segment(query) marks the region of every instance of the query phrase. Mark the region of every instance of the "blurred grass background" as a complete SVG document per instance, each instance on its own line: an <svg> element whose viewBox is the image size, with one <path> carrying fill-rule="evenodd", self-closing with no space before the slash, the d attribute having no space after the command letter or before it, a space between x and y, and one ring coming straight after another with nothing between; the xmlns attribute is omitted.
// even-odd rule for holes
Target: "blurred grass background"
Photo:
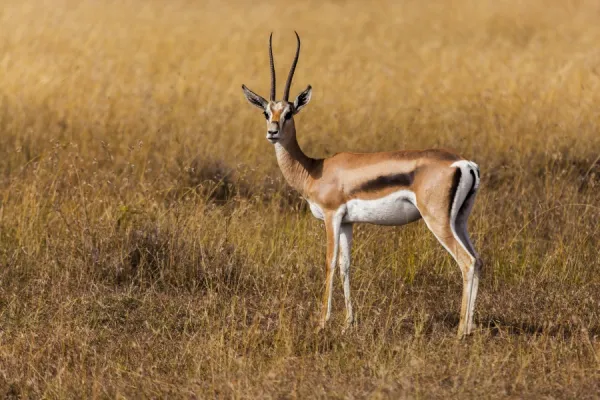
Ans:
<svg viewBox="0 0 600 400"><path fill-rule="evenodd" d="M275 2L211 1L5 1L0 11L0 392L4 397L395 398L501 397L524 398L595 398L600 390L600 261L599 257L600 177L600 4L592 1L385 1ZM324 332L314 333L324 277L324 228L283 181L270 144L264 138L264 118L242 98L241 83L266 96L269 89L267 38L272 30L280 96L295 49L294 28L302 37L302 50L291 96L312 84L313 100L296 121L300 146L314 158L344 151L358 152L447 146L481 165L482 185L470 222L472 237L486 263L475 316L480 329L466 341L455 340L461 286L460 271L422 222L399 228L357 225L353 252L352 287L358 326L343 335L343 295L336 276L333 320Z"/></svg>

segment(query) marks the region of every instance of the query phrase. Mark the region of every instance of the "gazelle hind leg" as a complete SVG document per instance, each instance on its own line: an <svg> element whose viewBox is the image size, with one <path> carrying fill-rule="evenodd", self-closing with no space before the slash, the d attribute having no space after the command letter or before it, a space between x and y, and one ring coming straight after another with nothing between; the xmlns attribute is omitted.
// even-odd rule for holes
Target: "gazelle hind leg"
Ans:
<svg viewBox="0 0 600 400"><path fill-rule="evenodd" d="M455 194L450 200L453 204L450 214L446 213L443 209L435 208L420 210L428 227L440 242L459 264L463 280L463 289L458 337L461 337L470 333L472 329L473 314L478 285L481 262L470 241L466 228L466 222L474 201L475 189L474 181L470 180L466 182L459 176L460 180ZM457 174L461 174L460 170L457 170Z"/></svg>
<svg viewBox="0 0 600 400"><path fill-rule="evenodd" d="M447 217L445 221L438 220L431 216L424 216L423 218L428 227L439 241L458 263L462 274L463 282L463 288L458 336L461 337L470 333L469 327L469 323L472 319L471 301L474 305L473 289L475 285L475 257L469 253L454 235Z"/></svg>
<svg viewBox="0 0 600 400"><path fill-rule="evenodd" d="M469 311L469 318L467 322L467 334L471 333L473 329L473 319L475 303L477 295L480 276L481 271L483 263L481 259L477 258L475 261L473 281L472 284L471 292L468 309Z"/></svg>
<svg viewBox="0 0 600 400"><path fill-rule="evenodd" d="M342 224L340 232L340 242L339 244L340 248L339 261L340 275L342 282L345 300L346 316L345 326L348 327L353 323L353 312L350 293L350 271L351 257L352 235L352 231L353 227L352 224Z"/></svg>
<svg viewBox="0 0 600 400"><path fill-rule="evenodd" d="M475 303L477 295L480 276L483 265L483 262L471 243L467 230L466 219L458 219L456 222L454 232L455 232L456 240L460 242L472 258L472 261L469 267L469 273L472 273L472 278L469 283L471 287L469 288L468 300L466 308L467 314L465 318L466 327L465 334L471 334L473 327L473 318Z"/></svg>
<svg viewBox="0 0 600 400"><path fill-rule="evenodd" d="M466 252L468 252L473 259L471 268L473 274L467 307L466 328L466 334L472 333L473 325L473 318L475 303L477 295L480 276L483 265L481 258L471 242L469 234L467 230L467 221L474 203L478 181L478 170L476 175L475 171L471 170L469 172L473 179L474 184L466 195L462 204L456 213L454 221L450 222L454 224L453 232L456 240L460 242Z"/></svg>
<svg viewBox="0 0 600 400"><path fill-rule="evenodd" d="M460 337L471 334L473 328L474 307L478 289L479 279L479 271L478 264L479 260L473 257L470 261L460 263L461 269L463 276L463 295L461 307L461 316L459 325L458 336Z"/></svg>
<svg viewBox="0 0 600 400"><path fill-rule="evenodd" d="M482 263L470 240L467 230L467 222L479 184L480 179L478 166L471 161L463 160L451 164L454 169L454 180L449 201L450 214L442 215L437 209L434 213L439 213L433 218L443 222L439 225L444 226L442 237L439 233L435 234L453 256L460 266L463 278L463 292L461 308L461 315L458 333L460 337L471 333L473 325L472 320L480 273ZM448 233L447 224L450 228Z"/></svg>

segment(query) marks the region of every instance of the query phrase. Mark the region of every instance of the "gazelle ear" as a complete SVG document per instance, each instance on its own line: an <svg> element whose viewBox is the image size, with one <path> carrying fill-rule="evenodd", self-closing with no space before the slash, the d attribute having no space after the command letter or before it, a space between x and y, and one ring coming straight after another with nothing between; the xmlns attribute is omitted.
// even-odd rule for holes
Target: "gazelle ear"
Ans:
<svg viewBox="0 0 600 400"><path fill-rule="evenodd" d="M242 88L244 92L244 94L247 100L253 105L263 110L266 109L267 105L268 105L268 101L259 95L255 93L249 89L244 85L242 85Z"/></svg>
<svg viewBox="0 0 600 400"><path fill-rule="evenodd" d="M309 84L307 88L308 89L306 89L298 95L294 101L294 110L295 115L297 113L310 101L312 92L312 88Z"/></svg>

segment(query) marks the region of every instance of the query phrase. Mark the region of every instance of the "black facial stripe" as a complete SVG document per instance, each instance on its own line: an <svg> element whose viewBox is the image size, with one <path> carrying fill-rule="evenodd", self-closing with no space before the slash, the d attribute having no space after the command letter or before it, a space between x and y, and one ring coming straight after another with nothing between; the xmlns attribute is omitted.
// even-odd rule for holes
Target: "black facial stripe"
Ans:
<svg viewBox="0 0 600 400"><path fill-rule="evenodd" d="M415 170L408 173L403 173L381 176L374 179L366 182L356 189L351 192L366 191L374 191L382 189L387 187L394 186L402 186L406 187L411 185L414 179Z"/></svg>

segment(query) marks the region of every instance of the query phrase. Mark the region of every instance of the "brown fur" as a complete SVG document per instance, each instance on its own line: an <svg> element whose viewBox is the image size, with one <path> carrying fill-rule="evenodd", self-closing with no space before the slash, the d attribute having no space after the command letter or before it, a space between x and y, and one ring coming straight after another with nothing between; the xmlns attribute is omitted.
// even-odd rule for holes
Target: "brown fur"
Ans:
<svg viewBox="0 0 600 400"><path fill-rule="evenodd" d="M270 107L271 113L272 114L271 121L275 123L278 123L280 120L283 109L274 107L273 108L272 104L268 107Z"/></svg>
<svg viewBox="0 0 600 400"><path fill-rule="evenodd" d="M302 153L294 137L294 141L286 146L286 152L278 157L281 169L288 182L294 187L308 200L318 205L324 210L334 211L352 198L369 199L377 199L402 188L414 191L418 202L428 203L433 201L447 205L449 196L442 196L440 190L429 190L447 184L447 178L452 176L454 169L449 166L454 162L463 158L446 150L434 149L419 151L408 151L369 153L339 153L329 158L322 160L311 159ZM361 185L377 176L414 173L413 182L407 186L390 186L375 190L361 190ZM443 193L448 193L449 189Z"/></svg>

